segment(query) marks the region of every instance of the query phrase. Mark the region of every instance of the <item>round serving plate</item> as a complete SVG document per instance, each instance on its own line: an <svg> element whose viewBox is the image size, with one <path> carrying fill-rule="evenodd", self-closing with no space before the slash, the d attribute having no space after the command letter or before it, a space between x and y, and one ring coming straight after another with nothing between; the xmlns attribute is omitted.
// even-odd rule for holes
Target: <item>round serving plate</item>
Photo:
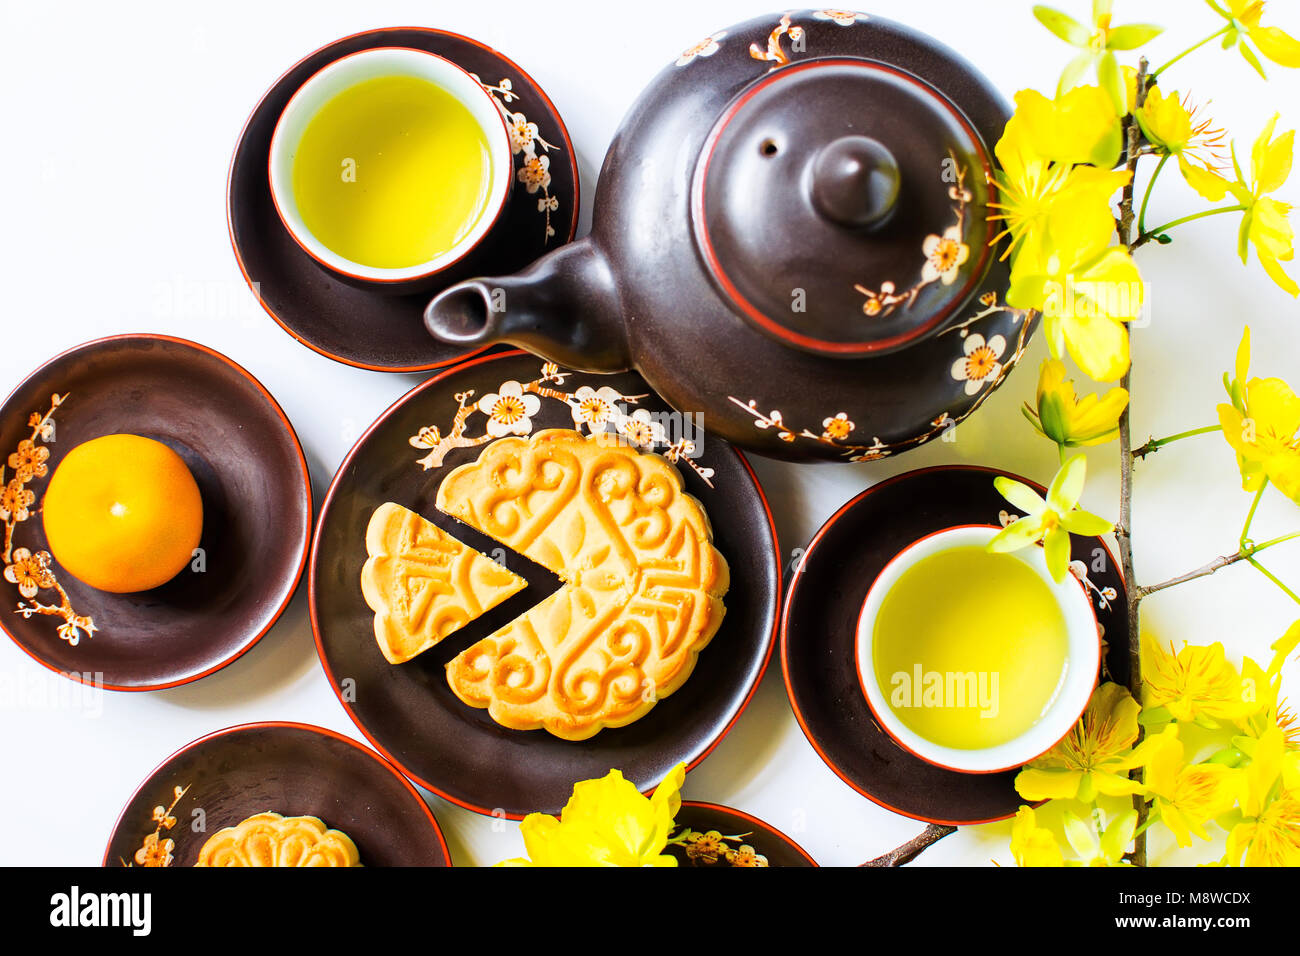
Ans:
<svg viewBox="0 0 1300 956"><path fill-rule="evenodd" d="M513 61L476 40L445 31L416 27L393 27L362 32L333 42L303 58L278 79L253 110L240 135L230 167L227 190L227 214L231 242L242 273L267 313L297 341L338 362L374 370L397 372L425 371L450 365L484 349L469 350L436 342L425 331L421 316L430 297L440 289L474 275L514 272L573 237L579 215L579 184L576 155L563 120L545 92ZM381 47L403 47L435 53L475 75L500 108L511 134L515 171L507 206L487 237L468 255L437 276L431 287L409 295L350 284L324 268L296 243L282 223L272 199L267 168L271 140L280 115L299 86L325 66L350 54Z"/></svg>
<svg viewBox="0 0 1300 956"><path fill-rule="evenodd" d="M315 816L330 828L341 830L355 842L362 866L447 866L452 865L443 835L431 811L411 784L386 760L354 740L325 728L293 722L260 722L225 728L187 744L156 768L129 799L114 828L104 855L103 866L163 865L193 866L206 839L221 829L267 811L289 816Z"/></svg>
<svg viewBox="0 0 1300 956"><path fill-rule="evenodd" d="M715 804L684 800L675 819L673 839L680 841L670 844L666 851L686 867L742 868L747 867L814 867L818 865L810 855L790 837L756 817L739 810Z"/></svg>
<svg viewBox="0 0 1300 956"><path fill-rule="evenodd" d="M993 478L1005 474L1046 493L1042 486L999 470L974 466L937 466L903 474L875 484L839 509L816 534L795 571L783 611L780 645L784 679L794 713L807 738L828 766L852 788L885 808L927 822L964 826L1011 817L1024 802L1013 787L1017 769L999 773L961 773L929 763L901 747L874 719L859 680L856 651L858 618L868 591L890 560L908 545L939 530L970 524L1004 524L1019 516L994 487ZM1092 598L1103 643L1103 675L1122 684L1128 680L1128 630L1122 573L1102 538L1072 536L1072 569ZM988 606L971 613L998 613L993 595Z"/></svg>
<svg viewBox="0 0 1300 956"><path fill-rule="evenodd" d="M376 506L392 500L489 554L495 544L476 545L465 527L433 507L441 480L458 465L477 459L487 440L487 415L475 409L481 398L517 389L542 396L530 421L531 430L575 427L574 395L581 389L611 388L634 409L666 414L669 410L636 375L587 375L567 372L521 351L475 358L415 388L380 416L344 459L327 494L318 525L309 575L309 603L318 652L332 687L362 733L416 782L457 804L481 813L518 818L532 811L559 812L577 781L601 777L616 767L643 792L651 789L680 761L692 767L704 758L739 717L757 686L773 646L781 582L775 528L759 483L741 452L711 435L695 434L696 456L677 461L687 491L702 503L712 523L715 545L731 566L725 618L684 685L631 725L603 730L585 741L566 741L543 731L511 731L456 697L447 683L446 662L546 596L547 590L531 586L406 664L389 665L375 642L374 617L359 588L367 524Z"/></svg>
<svg viewBox="0 0 1300 956"><path fill-rule="evenodd" d="M72 348L47 362L24 380L0 406L0 448L7 498L22 508L6 507L5 572L0 588L8 590L0 624L24 651L46 667L74 679L116 690L154 690L194 681L230 663L251 648L271 627L290 600L305 568L312 524L312 500L308 468L292 426L276 401L250 373L222 354L200 344L167 336L141 333L100 339ZM203 531L195 561L164 586L123 595L94 589L66 573L49 553L40 514L44 490L65 454L86 440L119 433L138 434L164 443L180 455L197 481L203 505ZM44 560L48 578L36 565Z"/></svg>

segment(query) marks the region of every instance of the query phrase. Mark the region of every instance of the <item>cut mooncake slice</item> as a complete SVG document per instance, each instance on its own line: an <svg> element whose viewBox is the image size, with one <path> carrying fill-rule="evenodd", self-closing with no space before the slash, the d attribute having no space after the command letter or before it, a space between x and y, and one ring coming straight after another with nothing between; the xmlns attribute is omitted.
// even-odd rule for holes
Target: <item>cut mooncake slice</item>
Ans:
<svg viewBox="0 0 1300 956"><path fill-rule="evenodd" d="M339 830L327 828L319 818L308 816L285 817L275 812L264 812L248 818L234 826L225 828L212 835L200 850L196 867L349 867L360 866L358 850L351 838Z"/></svg>
<svg viewBox="0 0 1300 956"><path fill-rule="evenodd" d="M527 586L526 581L491 559L466 546L414 512L390 501L376 508L365 533L368 558L361 571L361 586L366 602L374 612L374 630L379 649L391 664L410 660Z"/></svg>
<svg viewBox="0 0 1300 956"><path fill-rule="evenodd" d="M680 473L665 458L615 443L606 436L585 437L572 430L551 429L526 438L505 438L488 445L476 461L456 468L440 485L435 506L558 574L565 584L554 594L499 631L468 648L447 665L448 681L459 698L472 706L485 708L496 722L514 729L542 728L559 737L576 741L636 720L683 684L722 622L729 577L727 562L713 545L711 526L700 502L684 491Z"/></svg>

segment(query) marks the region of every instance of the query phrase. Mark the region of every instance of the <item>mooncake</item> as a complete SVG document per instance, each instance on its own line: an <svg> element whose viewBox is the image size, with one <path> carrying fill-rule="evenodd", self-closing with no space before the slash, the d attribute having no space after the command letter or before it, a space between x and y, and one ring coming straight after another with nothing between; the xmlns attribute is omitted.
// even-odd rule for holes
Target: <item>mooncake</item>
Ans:
<svg viewBox="0 0 1300 956"><path fill-rule="evenodd" d="M446 665L450 687L464 703L485 709L498 724L520 730L542 728L563 739L578 740L636 720L683 684L723 619L729 565L713 545L711 525L700 502L684 491L681 475L665 458L618 443L609 435L585 436L568 429L548 429L526 438L506 437L487 446L476 461L452 470L439 487L435 506L554 572L564 582L559 590L500 630L466 649Z"/></svg>
<svg viewBox="0 0 1300 956"><path fill-rule="evenodd" d="M360 866L358 850L352 840L341 831L327 828L320 819L310 816L285 817L275 812L263 812L250 817L236 825L219 830L204 843L195 866L202 867L347 867Z"/></svg>
<svg viewBox="0 0 1300 956"><path fill-rule="evenodd" d="M379 648L390 663L402 663L420 654L526 586L526 582L500 564L466 546L414 512L391 502L380 505L371 516L366 535L368 558L361 571L361 590L374 615L374 632Z"/></svg>

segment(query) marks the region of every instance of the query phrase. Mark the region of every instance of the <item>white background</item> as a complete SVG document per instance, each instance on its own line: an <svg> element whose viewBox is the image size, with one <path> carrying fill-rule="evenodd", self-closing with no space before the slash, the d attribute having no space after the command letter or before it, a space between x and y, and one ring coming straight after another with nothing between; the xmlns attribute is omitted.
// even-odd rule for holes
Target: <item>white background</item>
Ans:
<svg viewBox="0 0 1300 956"><path fill-rule="evenodd" d="M228 0L219 4L4 3L0 21L0 209L0 386L5 392L48 357L82 341L113 333L155 331L191 338L228 354L258 377L283 405L305 447L318 502L337 464L368 423L422 377L369 372L339 365L299 345L260 311L241 279L227 239L223 193L231 150L248 112L288 64L337 37L382 25L427 25L469 34L513 57L543 85L566 119L580 161L586 230L597 169L624 111L651 77L699 37L768 10L760 0L658 0L651 4L322 1L294 4ZM223 671L187 686L151 694L107 694L99 716L40 702L33 689L56 679L6 640L0 641L0 680L13 691L0 704L0 863L98 865L113 822L132 790L167 754L213 729L257 719L287 719L321 724L360 738L322 676L311 637L303 586L275 628L254 650ZM1161 435L1211 423L1244 321L1255 330L1255 371L1300 382L1300 309L1255 266L1235 260L1235 215L1178 229L1176 245L1140 252L1153 306L1152 326L1134 333L1136 435ZM726 739L686 780L685 796L740 807L793 834L822 864L856 864L912 836L921 826L865 801L822 764L792 719L775 658L753 703ZM1024 365L949 444L937 442L892 462L803 467L755 459L787 552L806 543L826 517L857 492L891 474L930 464L965 462L1002 466L1046 482L1055 469L1055 449L1030 431L1017 406L1032 395L1044 345L1038 337ZM1135 535L1140 578L1159 581L1233 549L1249 502L1222 437L1212 435L1174 445L1139 467ZM1029 2L877 2L873 13L908 22L959 49L1008 94L1029 85L1050 91L1069 50L1031 19ZM1224 643L1259 658L1300 610L1254 571L1240 564L1208 579L1154 597L1144 605L1144 625L1166 639ZM1300 82L1277 66L1264 84L1238 57L1209 46L1165 74L1166 85L1213 100L1213 114L1248 146L1275 108L1284 130L1300 124ZM430 797L457 864L488 864L522 851L515 823L499 824ZM1196 0L1119 0L1117 21L1151 20L1169 29L1148 48L1156 64L1217 28L1212 12ZM924 864L1006 862L1008 823L962 830L921 857ZM1087 507L1114 517L1117 481L1116 445L1091 452ZM1158 223L1201 208L1176 175L1161 178L1149 221ZM1300 528L1300 508L1270 491L1255 522L1260 539ZM1268 554L1273 569L1300 584L1300 547ZM1294 4L1274 3L1281 24L1300 35ZM1086 19L1086 0L1060 1ZM1290 183L1280 197L1296 201L1300 188Z"/></svg>

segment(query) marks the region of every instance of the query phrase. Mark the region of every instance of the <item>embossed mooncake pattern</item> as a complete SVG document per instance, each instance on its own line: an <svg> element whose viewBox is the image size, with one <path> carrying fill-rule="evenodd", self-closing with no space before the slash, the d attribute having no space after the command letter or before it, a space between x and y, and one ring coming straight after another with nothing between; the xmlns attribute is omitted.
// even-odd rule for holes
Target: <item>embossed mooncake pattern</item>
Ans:
<svg viewBox="0 0 1300 956"><path fill-rule="evenodd" d="M497 723L516 729L543 728L562 738L578 740L637 719L687 680L699 652L717 632L725 610L721 599L730 584L726 561L713 546L711 527L700 503L684 491L680 473L661 456L639 452L603 435L587 437L568 429L548 429L527 438L504 438L488 446L476 461L453 470L440 485L436 506L556 573L565 583L558 591L501 630L467 649L446 666L452 690L469 705L486 708Z"/></svg>
<svg viewBox="0 0 1300 956"><path fill-rule="evenodd" d="M526 586L526 581L450 536L414 512L392 502L380 505L371 516L365 540L369 556L361 572L361 587L367 604L375 611L374 629L379 648L390 663L402 663L415 657Z"/></svg>
<svg viewBox="0 0 1300 956"><path fill-rule="evenodd" d="M265 812L250 817L233 827L224 828L211 836L202 847L195 865L199 867L351 867L360 865L357 847L347 835L335 829L328 829L320 819L311 816L285 817L275 812Z"/></svg>

